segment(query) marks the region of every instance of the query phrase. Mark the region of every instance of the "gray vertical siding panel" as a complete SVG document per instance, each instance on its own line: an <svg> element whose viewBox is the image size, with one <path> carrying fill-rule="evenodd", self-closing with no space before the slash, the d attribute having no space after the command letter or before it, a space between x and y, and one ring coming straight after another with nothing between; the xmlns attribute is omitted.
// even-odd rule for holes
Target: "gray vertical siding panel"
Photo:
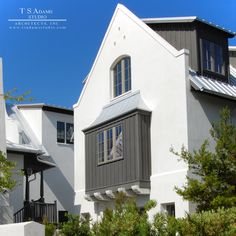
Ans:
<svg viewBox="0 0 236 236"><path fill-rule="evenodd" d="M114 186L119 187L129 184L136 183L143 180L149 180L150 176L150 172L149 168L150 158L147 154L151 150L142 150L148 148L148 145L145 143L150 139L146 136L151 133L145 129L150 129L150 127L146 125L145 119L139 115L139 113L135 112L126 117L107 125L105 125L99 129L97 128L86 133L85 132L86 164L86 192L93 193L97 191L105 191L105 189L112 189ZM123 128L123 159L101 165L98 165L97 160L96 152L97 146L97 142L96 138L99 131L118 125L121 124Z"/></svg>
<svg viewBox="0 0 236 236"><path fill-rule="evenodd" d="M159 34L172 45L178 50L180 50L184 48L188 49L190 52L190 56L189 60L190 66L193 69L197 71L198 69L198 64L197 60L198 60L196 40L197 38L195 29L193 25L187 24L160 24L156 25L149 25L151 28Z"/></svg>

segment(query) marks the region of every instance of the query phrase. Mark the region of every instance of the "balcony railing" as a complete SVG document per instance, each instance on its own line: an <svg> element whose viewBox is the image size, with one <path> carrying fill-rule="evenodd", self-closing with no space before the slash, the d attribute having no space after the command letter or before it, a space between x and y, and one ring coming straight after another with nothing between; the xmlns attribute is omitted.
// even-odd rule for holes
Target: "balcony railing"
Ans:
<svg viewBox="0 0 236 236"><path fill-rule="evenodd" d="M53 203L44 203L36 201L33 201L27 204L21 209L14 214L14 222L16 223L28 221L31 221L42 222L44 218L45 219L50 223L57 223L57 205L56 201Z"/></svg>

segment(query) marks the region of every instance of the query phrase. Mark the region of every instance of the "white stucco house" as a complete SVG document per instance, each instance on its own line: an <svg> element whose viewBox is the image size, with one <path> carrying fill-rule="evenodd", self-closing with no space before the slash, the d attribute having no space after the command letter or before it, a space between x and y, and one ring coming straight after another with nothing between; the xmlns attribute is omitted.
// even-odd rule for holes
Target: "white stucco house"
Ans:
<svg viewBox="0 0 236 236"><path fill-rule="evenodd" d="M233 116L233 122L236 122L236 94L235 77L229 77L229 65L228 38L234 37L234 33L206 22L196 17L157 18L145 19L140 19L119 3L114 13L92 67L84 83L84 87L78 101L74 106L75 144L75 151L74 170L75 206L79 207L81 214L90 213L95 220L107 206L111 206L116 192L122 191L129 195L135 196L140 207L149 199L156 199L158 204L155 211L165 211L180 218L187 212L193 211L194 207L190 202L184 201L174 190L174 186L182 186L186 181L186 177L189 173L188 167L169 151L172 145L177 151L184 145L190 150L197 149L208 136L211 123L219 118L219 110L226 105L231 109Z"/></svg>
<svg viewBox="0 0 236 236"><path fill-rule="evenodd" d="M29 219L37 221L41 221L44 215L47 217L49 222L56 222L65 220L65 213L69 212L73 214L74 208L73 204L74 198L74 190L73 192L74 177L73 169L74 165L73 156L74 152L73 137L73 111L69 109L43 104L24 104L19 105L6 105L6 147L8 160L16 162L16 171L22 171L23 175L16 174L14 177L17 181L17 186L10 194L10 204L13 208L14 214L14 222L21 222Z"/></svg>

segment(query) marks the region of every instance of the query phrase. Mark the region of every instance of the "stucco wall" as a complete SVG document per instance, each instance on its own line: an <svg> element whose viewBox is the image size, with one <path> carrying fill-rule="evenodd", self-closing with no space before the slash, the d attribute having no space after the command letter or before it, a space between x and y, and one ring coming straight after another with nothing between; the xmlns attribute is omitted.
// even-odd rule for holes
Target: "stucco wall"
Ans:
<svg viewBox="0 0 236 236"><path fill-rule="evenodd" d="M45 234L45 226L41 224L34 222L25 222L23 223L11 224L1 225L0 228L0 235L9 236L44 236Z"/></svg>
<svg viewBox="0 0 236 236"><path fill-rule="evenodd" d="M104 105L108 104L112 100L111 93L111 66L116 59L123 55L129 55L131 59L132 92L139 90L143 99L152 112L151 125L151 158L152 164L151 189L151 193L150 197L157 200L166 201L166 189L172 190L174 184L181 185L186 172L186 167L183 163L179 163L175 157L168 151L172 144L177 149L181 147L182 143L188 143L187 135L186 92L186 65L188 65L188 56L184 51L178 52L164 40L126 9L118 7L114 15L97 57L91 70L82 93L79 101L75 107L75 172L75 188L76 194L75 205L81 205L81 212L89 212L93 214L94 210L93 203L90 203L84 199L85 179L85 170L84 135L82 130L90 125L98 116ZM187 205L181 204L177 216L182 216L185 210L189 210ZM169 191L172 202L180 202L176 193ZM180 178L175 179L175 175L169 176L172 171L178 171ZM159 178L159 174L171 177Z"/></svg>
<svg viewBox="0 0 236 236"><path fill-rule="evenodd" d="M6 148L5 125L5 102L3 96L3 88L2 67L2 60L0 57L0 122L0 150L4 153L6 153Z"/></svg>
<svg viewBox="0 0 236 236"><path fill-rule="evenodd" d="M51 157L57 166L48 170L44 171L44 189L45 201L50 203L57 200L57 204L58 210L65 210L73 212L74 191L73 190L74 175L73 173L74 169L73 144L63 144L57 143L57 121L61 121L71 123L73 123L73 116L69 115L63 114L47 111L43 111L42 116L42 143ZM40 196L40 174L36 174L36 180L30 183L31 185L31 199L38 199Z"/></svg>
<svg viewBox="0 0 236 236"><path fill-rule="evenodd" d="M16 181L16 186L10 193L10 204L13 208L13 211L14 213L21 209L23 207L24 195L25 186L24 185L24 177L20 172L24 167L24 158L23 154L20 154L8 153L8 160L12 161L16 163L16 168L15 168L13 177Z"/></svg>

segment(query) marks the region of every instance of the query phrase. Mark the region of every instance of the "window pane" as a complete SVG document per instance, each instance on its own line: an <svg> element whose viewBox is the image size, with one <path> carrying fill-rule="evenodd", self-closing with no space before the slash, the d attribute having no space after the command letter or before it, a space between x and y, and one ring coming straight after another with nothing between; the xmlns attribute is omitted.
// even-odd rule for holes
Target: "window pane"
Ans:
<svg viewBox="0 0 236 236"><path fill-rule="evenodd" d="M99 132L97 136L98 150L97 154L98 158L98 163L100 163L104 162L104 134L105 133L101 132L100 133Z"/></svg>
<svg viewBox="0 0 236 236"><path fill-rule="evenodd" d="M203 46L203 68L209 70L211 70L211 49L210 42L206 40L202 40Z"/></svg>
<svg viewBox="0 0 236 236"><path fill-rule="evenodd" d="M113 158L113 132L112 128L106 131L107 133L106 142L107 140L107 160L112 160Z"/></svg>
<svg viewBox="0 0 236 236"><path fill-rule="evenodd" d="M65 123L63 122L57 122L57 142L60 143L65 143Z"/></svg>
<svg viewBox="0 0 236 236"><path fill-rule="evenodd" d="M220 73L222 74L223 72L223 64L222 51L222 47L219 45L215 44L215 72Z"/></svg>
<svg viewBox="0 0 236 236"><path fill-rule="evenodd" d="M122 77L121 62L119 62L114 69L114 95L115 97L121 95L122 93Z"/></svg>
<svg viewBox="0 0 236 236"><path fill-rule="evenodd" d="M122 126L120 125L115 128L116 130L116 153L115 157L118 158L122 157L123 155L123 145L122 130Z"/></svg>
<svg viewBox="0 0 236 236"><path fill-rule="evenodd" d="M74 128L73 124L69 123L66 123L66 143L71 144L73 144L74 143L73 138Z"/></svg>
<svg viewBox="0 0 236 236"><path fill-rule="evenodd" d="M125 61L125 92L129 91L130 89L131 91L131 71L130 62L130 58L128 57L124 59Z"/></svg>

